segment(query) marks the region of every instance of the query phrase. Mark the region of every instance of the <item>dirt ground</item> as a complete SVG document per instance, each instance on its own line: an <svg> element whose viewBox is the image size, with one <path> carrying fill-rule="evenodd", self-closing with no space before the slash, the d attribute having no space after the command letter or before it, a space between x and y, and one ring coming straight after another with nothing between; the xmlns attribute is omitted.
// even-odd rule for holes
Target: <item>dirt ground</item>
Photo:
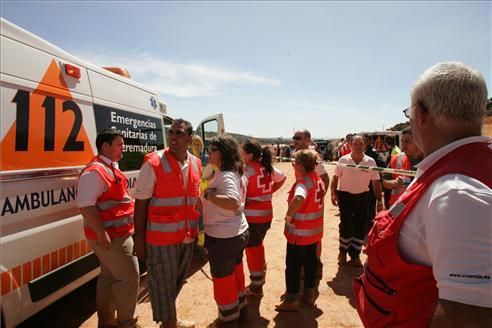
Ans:
<svg viewBox="0 0 492 328"><path fill-rule="evenodd" d="M318 285L319 294L314 307L302 303L300 311L296 313L276 312L275 307L285 290L285 282L284 278L286 243L283 233L283 219L287 209L287 193L294 181L294 173L290 163L279 163L275 165L287 175L287 180L284 186L273 196L274 220L265 240L266 257L268 269L264 291L264 296L260 299L248 297L248 313L245 319L241 321L241 327L301 327L305 328L318 327L362 327L352 296L352 276L359 274L361 269L347 265L339 268L336 261L338 250L338 229L339 219L337 215L338 209L332 206L328 191L325 201L325 227L322 247L323 276ZM208 263L196 258L192 265L190 274L177 300L178 317L187 320L195 321L197 327L205 327L217 318L217 308L213 298L212 282ZM152 313L146 283L146 276L144 275L137 309L140 323L145 327L158 327L152 320ZM81 324L80 327L97 327L97 317L95 312L91 317ZM331 177L335 166L326 166ZM244 259L245 266L246 284L249 283L247 267Z"/></svg>

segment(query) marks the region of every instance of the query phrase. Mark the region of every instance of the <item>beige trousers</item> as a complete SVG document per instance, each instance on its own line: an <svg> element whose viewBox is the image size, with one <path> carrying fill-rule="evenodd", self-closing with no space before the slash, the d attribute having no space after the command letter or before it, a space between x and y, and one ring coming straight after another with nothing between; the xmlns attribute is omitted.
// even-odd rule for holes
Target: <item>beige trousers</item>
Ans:
<svg viewBox="0 0 492 328"><path fill-rule="evenodd" d="M93 240L88 240L91 247L100 262L101 272L98 278L96 294L96 305L98 316L99 326L109 325L113 322L115 309L117 314L118 327L135 327L135 313L139 283L139 268L137 258L133 255L133 240L131 236L126 236L113 239L110 249L104 249L98 246L97 242Z"/></svg>

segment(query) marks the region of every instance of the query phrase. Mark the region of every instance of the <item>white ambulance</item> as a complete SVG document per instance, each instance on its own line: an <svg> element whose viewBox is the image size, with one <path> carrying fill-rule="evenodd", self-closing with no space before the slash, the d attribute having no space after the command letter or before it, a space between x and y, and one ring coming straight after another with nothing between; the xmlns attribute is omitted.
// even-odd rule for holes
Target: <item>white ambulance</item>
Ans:
<svg viewBox="0 0 492 328"><path fill-rule="evenodd" d="M132 80L86 62L9 22L1 18L1 50L0 95L1 103L0 136L0 231L1 319L2 327L14 327L27 318L99 274L98 262L84 238L82 218L75 205L79 172L97 152L95 145L96 131L108 127L115 127L123 131L126 147L124 157L119 164L128 177L131 192L144 154L166 146L166 128L172 120L166 115L166 106L160 102L157 94ZM219 114L207 118L198 125L197 132L205 141L224 132L223 116ZM108 68L115 72L119 69Z"/></svg>

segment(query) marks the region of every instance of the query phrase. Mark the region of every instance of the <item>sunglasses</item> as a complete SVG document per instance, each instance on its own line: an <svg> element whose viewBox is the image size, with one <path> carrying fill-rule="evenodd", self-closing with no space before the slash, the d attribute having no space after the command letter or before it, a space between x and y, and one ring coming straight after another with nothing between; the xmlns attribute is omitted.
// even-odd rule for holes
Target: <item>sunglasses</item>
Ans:
<svg viewBox="0 0 492 328"><path fill-rule="evenodd" d="M292 139L296 141L302 140L302 137L298 136L293 136Z"/></svg>

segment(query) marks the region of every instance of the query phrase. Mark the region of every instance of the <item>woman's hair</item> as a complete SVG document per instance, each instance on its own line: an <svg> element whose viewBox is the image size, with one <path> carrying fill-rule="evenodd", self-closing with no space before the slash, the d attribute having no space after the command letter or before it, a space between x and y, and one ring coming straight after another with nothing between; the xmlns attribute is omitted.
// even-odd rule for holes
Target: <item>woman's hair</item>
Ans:
<svg viewBox="0 0 492 328"><path fill-rule="evenodd" d="M317 164L318 157L317 153L313 151L308 149L303 149L305 150L298 151L295 156L295 161L296 165L298 163L302 165L306 173L310 172L314 170Z"/></svg>
<svg viewBox="0 0 492 328"><path fill-rule="evenodd" d="M214 137L211 141L210 145L217 148L221 155L222 164L220 168L221 171L231 171L236 172L242 175L244 171L238 143L233 137L228 135L223 135L225 136Z"/></svg>
<svg viewBox="0 0 492 328"><path fill-rule="evenodd" d="M262 147L257 141L253 140L246 140L242 147L243 151L249 154L253 154L253 159L261 163L265 168L270 175L273 171L272 160L272 155L268 147Z"/></svg>
<svg viewBox="0 0 492 328"><path fill-rule="evenodd" d="M204 148L204 144L201 137L197 135L193 135L192 137L191 148L191 153L195 156L200 158L202 152Z"/></svg>

